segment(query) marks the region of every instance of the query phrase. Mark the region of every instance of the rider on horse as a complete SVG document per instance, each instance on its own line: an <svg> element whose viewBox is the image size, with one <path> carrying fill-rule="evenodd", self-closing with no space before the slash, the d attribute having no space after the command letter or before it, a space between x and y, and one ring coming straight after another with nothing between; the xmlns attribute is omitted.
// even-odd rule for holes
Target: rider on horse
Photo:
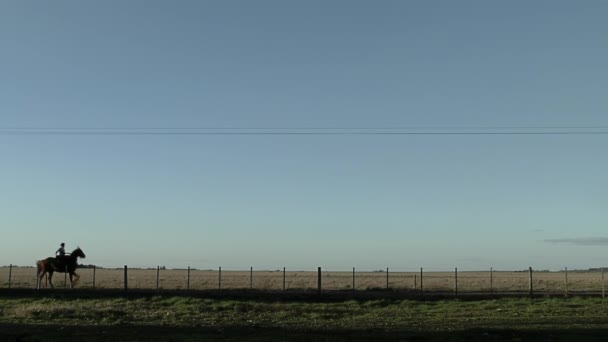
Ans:
<svg viewBox="0 0 608 342"><path fill-rule="evenodd" d="M65 253L65 243L61 242L60 247L56 252L56 257L58 264L57 266L64 267L67 261L67 259L66 257L70 255Z"/></svg>
<svg viewBox="0 0 608 342"><path fill-rule="evenodd" d="M65 253L65 244L61 242L61 247L56 252L56 256L36 261L37 269L37 288L40 288L41 282L45 274L48 274L48 284L53 288L52 278L54 272L67 273L69 274L70 282L70 286L73 287L80 277L75 271L78 266L78 258L85 258L86 256L80 247L77 248L69 254Z"/></svg>

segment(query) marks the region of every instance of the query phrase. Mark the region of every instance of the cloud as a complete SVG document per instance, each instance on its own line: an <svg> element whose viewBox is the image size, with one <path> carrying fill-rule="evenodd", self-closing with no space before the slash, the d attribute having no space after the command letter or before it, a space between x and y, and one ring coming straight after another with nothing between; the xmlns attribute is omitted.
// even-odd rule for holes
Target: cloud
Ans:
<svg viewBox="0 0 608 342"><path fill-rule="evenodd" d="M584 246L608 246L608 237L581 237L577 238L571 238L551 239L547 239L543 241L547 243L558 244L568 244Z"/></svg>

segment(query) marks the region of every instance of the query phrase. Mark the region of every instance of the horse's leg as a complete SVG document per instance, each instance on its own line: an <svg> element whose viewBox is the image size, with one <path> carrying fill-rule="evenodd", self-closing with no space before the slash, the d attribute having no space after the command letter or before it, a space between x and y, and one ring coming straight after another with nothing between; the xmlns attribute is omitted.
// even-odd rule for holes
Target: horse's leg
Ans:
<svg viewBox="0 0 608 342"><path fill-rule="evenodd" d="M37 276L37 283L36 285L37 289L40 289L41 287L42 278L44 277L45 273L40 271L39 269Z"/></svg>
<svg viewBox="0 0 608 342"><path fill-rule="evenodd" d="M78 284L80 277L76 272L73 272L73 276L75 276L73 283L73 286L76 286Z"/></svg>
<svg viewBox="0 0 608 342"><path fill-rule="evenodd" d="M40 289L41 280L44 275L43 268L41 264L41 261L38 261L36 265L37 265L36 285L36 289Z"/></svg>
<svg viewBox="0 0 608 342"><path fill-rule="evenodd" d="M72 288L73 290L74 286L74 282L73 275L74 275L73 273L69 273L70 283L70 288Z"/></svg>
<svg viewBox="0 0 608 342"><path fill-rule="evenodd" d="M49 273L48 280L51 287L52 288L54 288L52 281L53 272L48 271L50 272Z"/></svg>
<svg viewBox="0 0 608 342"><path fill-rule="evenodd" d="M40 277L38 280L38 288L42 287L42 278L44 278L44 288L48 288L49 286L49 275L47 271L43 271L41 275L40 273Z"/></svg>

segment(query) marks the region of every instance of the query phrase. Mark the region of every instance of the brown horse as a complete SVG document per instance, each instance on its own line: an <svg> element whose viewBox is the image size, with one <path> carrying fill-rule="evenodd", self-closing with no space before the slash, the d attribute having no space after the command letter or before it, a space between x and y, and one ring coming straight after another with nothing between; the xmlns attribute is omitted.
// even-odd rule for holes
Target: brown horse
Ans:
<svg viewBox="0 0 608 342"><path fill-rule="evenodd" d="M80 276L75 273L77 266L77 257L86 258L84 253L79 247L71 253L61 258L54 257L50 257L36 262L37 268L37 288L40 289L40 284L42 279L47 272L49 275L48 280L51 287L53 289L52 278L54 272L69 273L70 279L70 285L72 289L80 277Z"/></svg>

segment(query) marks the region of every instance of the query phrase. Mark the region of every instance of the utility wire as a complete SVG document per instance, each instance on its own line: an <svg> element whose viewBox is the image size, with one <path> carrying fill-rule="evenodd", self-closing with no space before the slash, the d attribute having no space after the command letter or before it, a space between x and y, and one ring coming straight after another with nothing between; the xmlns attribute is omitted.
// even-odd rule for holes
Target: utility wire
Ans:
<svg viewBox="0 0 608 342"><path fill-rule="evenodd" d="M140 136L160 135L169 136L188 135L192 136L211 135L274 135L300 135L304 136L317 135L400 135L499 135L608 135L608 131L564 131L542 132L517 132L513 131L505 132L413 132L70 132L66 131L62 132L42 131L38 132L0 132L0 135L9 136L57 136L61 135L66 136Z"/></svg>
<svg viewBox="0 0 608 342"><path fill-rule="evenodd" d="M219 127L215 126L205 127L112 127L16 127L0 127L0 130L29 131L39 130L44 131L54 130L77 131L100 131L115 130L119 131L128 130L132 130L136 131L143 130L156 130L160 131L171 130L232 130L236 131L247 130L434 130L505 130L509 129L514 130L519 129L532 130L530 129L549 130L562 129L566 130L577 129L589 130L598 129L608 129L608 126L600 125L602 126L558 126L497 126L456 126L397 126L391 127L387 126L371 127L356 126L346 127L342 126L330 127L317 127L313 126L307 127L270 127L266 126L254 127Z"/></svg>
<svg viewBox="0 0 608 342"><path fill-rule="evenodd" d="M401 127L255 127L200 127L196 128L176 127L108 127L99 128L85 127L0 127L0 135L608 135L608 126L403 126Z"/></svg>

